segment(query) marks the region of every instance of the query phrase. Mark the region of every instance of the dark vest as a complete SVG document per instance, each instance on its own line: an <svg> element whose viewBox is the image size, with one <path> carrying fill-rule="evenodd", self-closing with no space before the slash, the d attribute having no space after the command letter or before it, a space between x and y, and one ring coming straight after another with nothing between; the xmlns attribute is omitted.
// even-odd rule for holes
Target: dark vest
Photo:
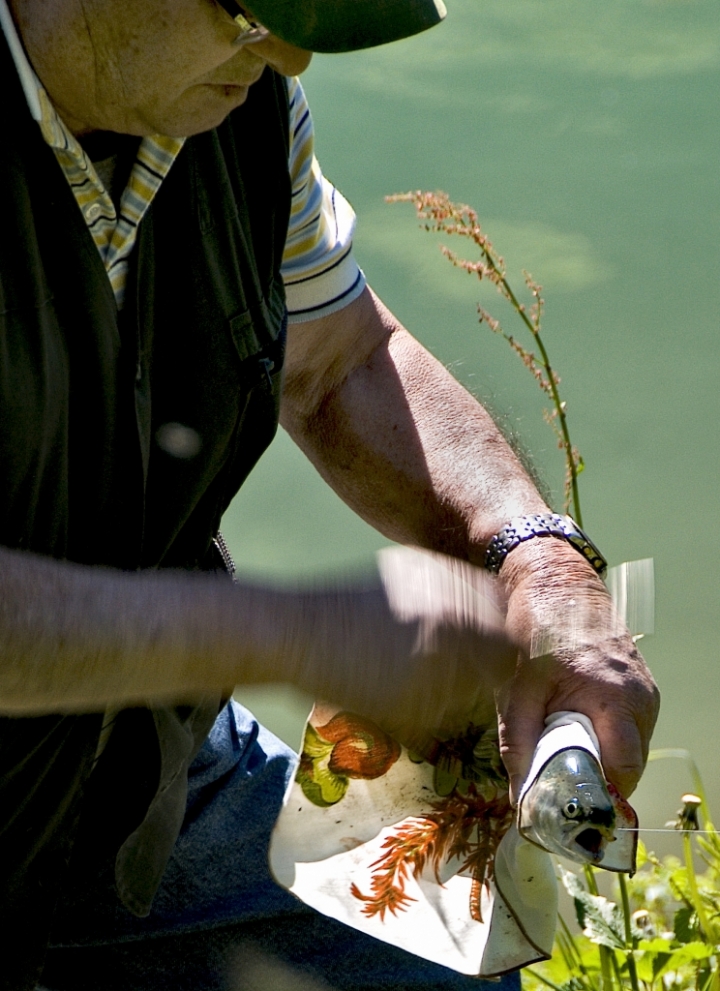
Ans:
<svg viewBox="0 0 720 991"><path fill-rule="evenodd" d="M212 541L223 512L276 432L284 345L285 301L279 269L287 231L291 191L288 169L288 105L285 81L269 71L251 88L248 100L219 127L188 140L140 226L123 310L119 315L106 273L65 177L30 114L5 42L0 32L0 524L0 544L77 562L129 569L168 567L203 569L218 567ZM0 926L6 946L18 950L3 962L0 988L32 988L72 840L82 792L95 751L100 716L0 719ZM140 824L166 768L159 754L152 715L145 710L130 710L108 749L116 786L127 780L128 792L117 807L116 840L121 842ZM178 457L157 441L167 424L182 424L200 440L192 457ZM192 741L194 713L180 709L174 731Z"/></svg>

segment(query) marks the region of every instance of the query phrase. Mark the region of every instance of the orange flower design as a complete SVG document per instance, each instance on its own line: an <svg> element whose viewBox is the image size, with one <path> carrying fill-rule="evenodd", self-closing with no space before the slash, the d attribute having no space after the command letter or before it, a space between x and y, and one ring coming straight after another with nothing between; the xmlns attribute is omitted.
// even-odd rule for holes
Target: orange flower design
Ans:
<svg viewBox="0 0 720 991"><path fill-rule="evenodd" d="M347 790L350 779L372 779L383 776L402 754L400 745L370 720L348 712L340 712L321 727L307 726L298 770L297 779L306 797L316 806L327 807L341 801Z"/></svg>

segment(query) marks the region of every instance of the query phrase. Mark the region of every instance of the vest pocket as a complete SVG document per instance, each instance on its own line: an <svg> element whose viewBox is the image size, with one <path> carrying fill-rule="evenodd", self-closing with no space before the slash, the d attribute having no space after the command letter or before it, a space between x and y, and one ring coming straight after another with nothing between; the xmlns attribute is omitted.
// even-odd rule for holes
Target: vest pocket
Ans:
<svg viewBox="0 0 720 991"><path fill-rule="evenodd" d="M266 323L266 307L263 300L261 302L229 319L228 323L232 338L239 357L242 362L259 353L268 342L260 340L258 333L259 327Z"/></svg>
<svg viewBox="0 0 720 991"><path fill-rule="evenodd" d="M240 362L243 376L250 385L265 382L272 392L283 364L286 334L286 311L283 294L273 284L268 295L269 302L264 299L228 319L229 330Z"/></svg>

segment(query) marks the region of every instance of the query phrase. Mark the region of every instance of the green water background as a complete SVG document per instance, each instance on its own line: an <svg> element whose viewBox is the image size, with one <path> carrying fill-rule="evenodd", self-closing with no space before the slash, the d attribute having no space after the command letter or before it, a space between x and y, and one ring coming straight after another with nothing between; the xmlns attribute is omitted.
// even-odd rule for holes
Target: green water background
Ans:
<svg viewBox="0 0 720 991"><path fill-rule="evenodd" d="M473 206L515 277L525 267L545 286L545 337L563 382L573 436L588 463L581 487L586 527L612 563L653 556L656 570L656 632L642 646L663 692L663 709L653 745L688 747L697 759L720 820L719 510L717 425L719 420L718 353L720 194L720 4L713 0L450 0L447 23L422 36L366 53L316 57L304 80L316 122L318 154L325 172L353 203L359 217L355 251L372 285L403 322L476 394L505 416L529 449L559 503L564 470L551 433L542 420L543 399L507 345L475 322L475 301L480 298L502 316L501 300L440 258L436 240L419 230L410 205L385 205L385 194L416 188L441 189ZM257 575L289 577L358 565L387 542L341 504L282 432L224 518L224 530L241 570ZM643 825L662 826L691 782L681 764L652 764L636 795ZM308 702L291 691L248 688L239 696L283 737L296 746Z"/></svg>

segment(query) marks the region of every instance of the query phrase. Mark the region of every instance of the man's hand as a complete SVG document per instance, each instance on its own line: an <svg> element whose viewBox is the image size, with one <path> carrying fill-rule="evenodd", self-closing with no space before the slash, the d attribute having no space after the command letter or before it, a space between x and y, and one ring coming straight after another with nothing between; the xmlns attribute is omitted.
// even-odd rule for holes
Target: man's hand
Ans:
<svg viewBox="0 0 720 991"><path fill-rule="evenodd" d="M445 737L463 734L470 722L488 724L494 720L494 692L514 672L518 647L507 638L497 582L465 562L414 548L388 548L378 555L377 572L360 583L341 580L335 584L287 593L273 622L264 621L253 638L263 655L278 658L271 667L284 669L284 677L315 696L371 718L410 749L424 754L437 733Z"/></svg>
<svg viewBox="0 0 720 991"><path fill-rule="evenodd" d="M576 550L557 538L536 538L515 549L504 562L500 576L509 594L507 623L509 632L522 647L515 675L497 692L501 747L515 799L528 770L546 715L561 710L581 711L591 719L599 739L605 774L624 796L631 795L643 771L659 706L659 692L651 674L629 634L616 617L607 590Z"/></svg>
<svg viewBox="0 0 720 991"><path fill-rule="evenodd" d="M517 659L517 645L508 638L497 584L482 571L457 559L408 548L388 548L378 554L378 566L391 625L411 632L412 645L407 658L397 654L384 662L381 674L381 693L367 710L395 736L416 752L424 752L434 732L446 737L463 734L469 723L483 724L493 720L493 692L512 675ZM377 649L357 659L361 667L368 664L368 655L381 659L385 651L378 640Z"/></svg>

